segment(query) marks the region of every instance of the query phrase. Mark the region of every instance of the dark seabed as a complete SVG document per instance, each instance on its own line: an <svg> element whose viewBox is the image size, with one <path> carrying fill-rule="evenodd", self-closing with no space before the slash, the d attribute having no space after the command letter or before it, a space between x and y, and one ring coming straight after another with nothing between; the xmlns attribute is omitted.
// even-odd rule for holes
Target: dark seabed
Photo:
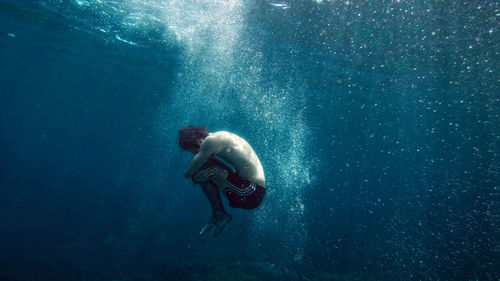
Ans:
<svg viewBox="0 0 500 281"><path fill-rule="evenodd" d="M0 281L80 280L141 281L146 280L271 281L394 280L500 280L500 17L499 1L330 0L271 1L267 0L44 0L0 0ZM245 137L258 154L266 172L268 193L257 210L228 209L234 219L217 238L197 234L210 215L210 207L200 189L182 176L191 156L176 146L177 130L188 124L203 125L213 131L227 130Z"/></svg>

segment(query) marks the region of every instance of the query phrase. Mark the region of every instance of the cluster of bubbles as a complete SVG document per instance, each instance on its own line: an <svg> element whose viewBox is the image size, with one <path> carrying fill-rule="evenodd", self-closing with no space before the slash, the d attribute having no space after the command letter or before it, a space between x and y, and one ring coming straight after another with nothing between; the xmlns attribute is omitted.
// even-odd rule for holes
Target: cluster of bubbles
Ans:
<svg viewBox="0 0 500 281"><path fill-rule="evenodd" d="M264 65L262 52L252 47L251 40L244 31L245 15L245 5L240 1L212 1L208 6L200 1L192 1L187 4L173 1L165 11L165 16L168 26L184 49L184 60L178 77L179 81L177 92L166 110L170 116L176 112L180 114L175 119L178 127L187 124L202 124L208 127L236 132L248 140L254 147L263 162L267 176L268 194L263 207L258 209L254 218L255 239L260 239L259 235L276 235L277 230L283 232L281 236L285 247L289 249L286 254L297 259L302 259L306 233L303 223L304 207L302 195L303 188L310 183L308 167L304 165L307 130L303 115L304 96L297 85L278 83L263 70ZM279 222L285 220L285 227L281 227Z"/></svg>

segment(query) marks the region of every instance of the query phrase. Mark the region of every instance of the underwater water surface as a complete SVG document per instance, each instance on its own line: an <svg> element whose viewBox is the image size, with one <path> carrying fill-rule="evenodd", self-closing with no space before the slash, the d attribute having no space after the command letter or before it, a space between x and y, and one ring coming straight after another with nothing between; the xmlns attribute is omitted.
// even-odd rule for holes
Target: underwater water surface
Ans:
<svg viewBox="0 0 500 281"><path fill-rule="evenodd" d="M0 280L315 280L500 280L500 155L500 79L497 71L500 64L500 3L496 1L330 0L297 0L293 1L245 0L66 0L0 0ZM243 137L253 146L265 169L268 194L256 210L227 209L234 218L216 238L197 234L210 215L210 206L200 189L182 176L191 156L176 145L177 130L188 124L205 126L212 131L227 130Z"/></svg>

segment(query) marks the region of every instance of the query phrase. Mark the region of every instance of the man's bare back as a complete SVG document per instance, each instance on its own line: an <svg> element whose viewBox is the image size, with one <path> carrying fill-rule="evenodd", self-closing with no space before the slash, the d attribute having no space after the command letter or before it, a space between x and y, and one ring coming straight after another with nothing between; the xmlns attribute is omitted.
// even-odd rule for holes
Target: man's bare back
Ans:
<svg viewBox="0 0 500 281"><path fill-rule="evenodd" d="M224 131L211 133L201 142L200 149L187 168L185 174L186 177L191 178L196 171L201 167L210 156L215 155L226 161L232 165L240 176L250 181L265 187L265 177L262 165L256 154L250 145L242 138L232 133Z"/></svg>

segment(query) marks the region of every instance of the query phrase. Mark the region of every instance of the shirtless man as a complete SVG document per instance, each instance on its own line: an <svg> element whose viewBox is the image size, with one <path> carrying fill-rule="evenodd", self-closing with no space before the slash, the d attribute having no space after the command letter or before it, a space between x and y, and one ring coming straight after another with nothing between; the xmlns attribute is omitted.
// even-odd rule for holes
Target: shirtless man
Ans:
<svg viewBox="0 0 500 281"><path fill-rule="evenodd" d="M265 194L265 177L263 168L257 156L251 146L242 138L234 134L224 131L211 133L203 127L187 126L179 131L177 141L181 148L195 154L185 171L184 176L193 180L195 184L200 184L212 207L212 215L207 224L202 228L200 235L206 233L214 226L216 227L213 236L217 236L232 218L225 210L219 192L223 193L229 202L229 206L234 208L253 209L260 204Z"/></svg>

